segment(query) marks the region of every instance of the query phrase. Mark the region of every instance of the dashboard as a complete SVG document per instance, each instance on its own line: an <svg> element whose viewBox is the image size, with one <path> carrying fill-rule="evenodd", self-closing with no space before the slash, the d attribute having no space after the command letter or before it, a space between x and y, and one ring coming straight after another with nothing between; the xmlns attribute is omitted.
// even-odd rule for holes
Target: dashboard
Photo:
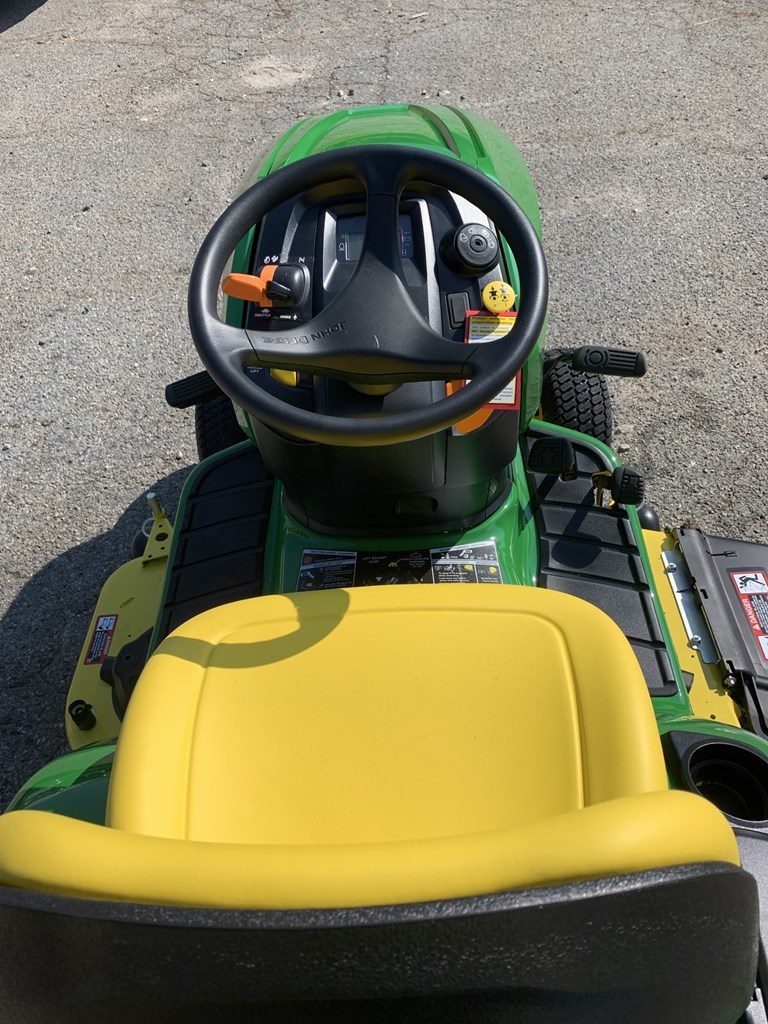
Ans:
<svg viewBox="0 0 768 1024"><path fill-rule="evenodd" d="M416 307L435 330L458 343L464 340L466 311L481 308L480 297L483 286L493 280L510 280L492 225L481 211L462 198L445 190L404 192L398 213L397 238L400 265L397 269ZM353 192L333 192L326 186L279 206L264 219L254 247L250 273L257 275L270 265L301 267L310 284L296 301L274 301L263 306L251 301L246 314L246 326L264 330L285 328L289 322L301 325L319 312L348 284L356 270L364 243L366 227L365 198ZM483 248L482 259L472 249Z"/></svg>

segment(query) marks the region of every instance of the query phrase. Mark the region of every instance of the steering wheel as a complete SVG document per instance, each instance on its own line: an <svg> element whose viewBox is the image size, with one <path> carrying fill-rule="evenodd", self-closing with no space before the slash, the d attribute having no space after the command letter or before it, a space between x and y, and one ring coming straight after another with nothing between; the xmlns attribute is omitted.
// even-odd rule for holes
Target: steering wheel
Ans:
<svg viewBox="0 0 768 1024"><path fill-rule="evenodd" d="M206 369L224 392L253 417L290 436L333 445L364 446L393 444L422 437L451 426L491 401L520 370L537 340L544 321L548 290L546 263L536 232L517 203L498 184L455 158L401 145L373 145L329 151L291 164L258 181L232 203L211 228L195 260L189 284L189 319L193 340ZM309 322L279 330L244 329L222 323L216 310L220 280L230 255L248 229L283 202L313 187L352 178L365 188L367 204L366 228L358 264L348 284ZM486 344L464 344L444 338L427 323L411 299L403 277L397 229L400 196L405 186L416 180L459 193L484 212L511 246L518 264L521 299L513 331ZM466 386L423 408L363 418L334 416L298 408L261 388L246 366L286 369L334 377L357 383L396 385L407 381L466 380Z"/></svg>

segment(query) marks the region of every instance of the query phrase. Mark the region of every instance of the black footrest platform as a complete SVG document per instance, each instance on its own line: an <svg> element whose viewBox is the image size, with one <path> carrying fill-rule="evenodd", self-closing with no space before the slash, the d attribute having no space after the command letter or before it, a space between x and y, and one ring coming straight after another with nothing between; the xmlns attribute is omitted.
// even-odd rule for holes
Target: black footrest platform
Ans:
<svg viewBox="0 0 768 1024"><path fill-rule="evenodd" d="M223 452L215 461L209 460L196 469L191 479L181 520L176 526L177 536L174 559L160 621L159 640L192 616L224 603L262 594L264 554L274 483L256 447L247 442Z"/></svg>
<svg viewBox="0 0 768 1024"><path fill-rule="evenodd" d="M539 540L540 558L539 585L583 598L608 614L625 633L639 661L652 696L672 696L678 692L677 687L640 553L625 511L595 507L592 486L592 473L613 469L596 446L573 441L577 472L574 480L563 481L558 476L532 472L528 473ZM552 437L550 433L533 428L521 441L524 458L537 437Z"/></svg>

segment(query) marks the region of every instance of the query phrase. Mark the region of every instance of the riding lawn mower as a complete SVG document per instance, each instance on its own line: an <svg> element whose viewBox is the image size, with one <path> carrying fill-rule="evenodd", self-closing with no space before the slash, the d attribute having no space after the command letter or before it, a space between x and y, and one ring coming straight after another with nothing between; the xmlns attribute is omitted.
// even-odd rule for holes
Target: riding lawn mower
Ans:
<svg viewBox="0 0 768 1024"><path fill-rule="evenodd" d="M628 348L544 348L548 288L536 191L519 152L501 131L481 117L444 105L399 105L356 109L299 121L274 146L204 240L190 276L189 327L204 369L166 388L172 407L195 407L199 462L187 479L173 524L156 495L132 556L104 585L71 682L65 718L70 751L33 775L0 818L0 1002L14 1022L81 1020L95 1001L115 1020L392 1021L509 1022L513 1024L757 1024L764 1021L768 879L768 547L684 528L662 530L639 473L613 454L607 376L642 376L646 359Z"/></svg>

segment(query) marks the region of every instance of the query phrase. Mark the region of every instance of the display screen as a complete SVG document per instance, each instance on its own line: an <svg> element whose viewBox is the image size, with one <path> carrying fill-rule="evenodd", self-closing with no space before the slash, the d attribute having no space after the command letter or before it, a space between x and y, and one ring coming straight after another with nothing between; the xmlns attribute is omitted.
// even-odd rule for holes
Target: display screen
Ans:
<svg viewBox="0 0 768 1024"><path fill-rule="evenodd" d="M336 257L339 262L347 262L354 263L358 261L361 253L366 221L365 215L338 217L336 224ZM400 214L398 228L400 255L402 259L413 258L414 249L412 227L410 217L406 214Z"/></svg>

